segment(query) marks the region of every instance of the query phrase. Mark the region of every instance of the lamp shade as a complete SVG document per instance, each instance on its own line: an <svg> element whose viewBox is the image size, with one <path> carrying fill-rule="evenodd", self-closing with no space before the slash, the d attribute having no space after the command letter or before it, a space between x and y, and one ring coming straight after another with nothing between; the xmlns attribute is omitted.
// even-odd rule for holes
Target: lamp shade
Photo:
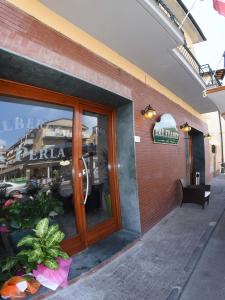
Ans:
<svg viewBox="0 0 225 300"><path fill-rule="evenodd" d="M145 119L152 119L155 115L156 117L156 111L149 105L143 110L142 111L142 115L143 115Z"/></svg>
<svg viewBox="0 0 225 300"><path fill-rule="evenodd" d="M212 136L208 133L204 135L204 139L205 138L209 140L213 139L212 138Z"/></svg>
<svg viewBox="0 0 225 300"><path fill-rule="evenodd" d="M180 126L180 128L183 132L187 132L186 133L191 131L191 127L187 122L185 123L184 124Z"/></svg>

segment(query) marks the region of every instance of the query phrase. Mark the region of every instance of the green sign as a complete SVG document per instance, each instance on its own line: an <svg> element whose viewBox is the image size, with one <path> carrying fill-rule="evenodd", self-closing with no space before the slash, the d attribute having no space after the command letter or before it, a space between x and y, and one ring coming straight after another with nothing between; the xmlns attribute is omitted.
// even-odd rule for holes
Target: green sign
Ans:
<svg viewBox="0 0 225 300"><path fill-rule="evenodd" d="M156 122L154 127L153 130L153 139L154 143L163 144L171 144L175 145L178 144L179 138L179 132L177 128L175 119L170 114L166 113L161 116L161 118L160 122Z"/></svg>

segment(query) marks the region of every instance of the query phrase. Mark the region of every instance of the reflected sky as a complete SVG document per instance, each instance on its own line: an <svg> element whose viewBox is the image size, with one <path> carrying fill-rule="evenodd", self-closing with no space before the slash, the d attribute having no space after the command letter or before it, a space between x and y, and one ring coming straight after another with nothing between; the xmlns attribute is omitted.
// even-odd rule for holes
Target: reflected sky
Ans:
<svg viewBox="0 0 225 300"><path fill-rule="evenodd" d="M27 101L14 98L5 97L1 96L0 99L0 147L3 146L7 149L14 144L21 138L23 138L31 129L38 128L42 124L46 122L62 118L73 119L73 109L67 107L61 106L51 105L43 103L42 102L41 106L39 102ZM91 135L93 127L98 125L98 119L93 113L93 116L83 116L83 124L85 124L86 128L88 134Z"/></svg>
<svg viewBox="0 0 225 300"><path fill-rule="evenodd" d="M14 103L12 98L0 97L0 146L5 146L7 149L21 138L25 136L31 129L36 128L41 124L47 121L54 120L61 118L65 118L72 119L73 114L72 109L61 107L59 108L55 106L45 105L41 106L39 104L32 102L32 104L25 104L24 101L19 104L17 99Z"/></svg>

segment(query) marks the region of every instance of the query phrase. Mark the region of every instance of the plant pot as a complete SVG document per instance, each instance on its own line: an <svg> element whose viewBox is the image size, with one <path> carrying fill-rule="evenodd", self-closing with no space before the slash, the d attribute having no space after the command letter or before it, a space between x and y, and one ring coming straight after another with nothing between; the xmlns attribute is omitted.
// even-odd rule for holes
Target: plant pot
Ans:
<svg viewBox="0 0 225 300"><path fill-rule="evenodd" d="M44 286L52 290L56 290L59 286L64 287L68 286L68 275L71 263L72 263L72 259L71 258L67 259L65 259L58 257L57 260L59 266L57 270L53 270L49 268L42 264L38 265L36 270L33 270L33 274L37 281L38 281Z"/></svg>

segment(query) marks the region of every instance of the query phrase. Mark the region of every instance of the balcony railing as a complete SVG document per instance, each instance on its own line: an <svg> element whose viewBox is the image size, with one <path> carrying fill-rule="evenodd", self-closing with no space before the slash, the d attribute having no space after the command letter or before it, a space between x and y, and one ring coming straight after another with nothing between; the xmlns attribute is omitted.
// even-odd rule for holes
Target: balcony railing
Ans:
<svg viewBox="0 0 225 300"><path fill-rule="evenodd" d="M72 136L72 131L65 130L61 130L59 129L54 131L49 129L45 129L44 134L43 132L43 137L50 137L63 138L67 137L65 138L71 138Z"/></svg>
<svg viewBox="0 0 225 300"><path fill-rule="evenodd" d="M170 9L164 2L163 0L155 0L156 4L157 3L160 8L169 19L179 28L180 24L180 22L176 17L172 11ZM181 31L183 32L182 29Z"/></svg>
<svg viewBox="0 0 225 300"><path fill-rule="evenodd" d="M205 82L206 80L207 82L207 86L211 88L221 86L222 84L219 79L214 75L216 75L214 71L211 68L209 64L206 64L201 66L200 74Z"/></svg>
<svg viewBox="0 0 225 300"><path fill-rule="evenodd" d="M190 49L186 48L188 47L184 45L180 46L179 45L178 49L183 56L189 63L192 67L197 73L200 73L201 66L198 61L190 50Z"/></svg>
<svg viewBox="0 0 225 300"><path fill-rule="evenodd" d="M203 65L201 66L198 61L190 50L191 49L188 49L186 45L182 45L184 46L179 46L178 49L183 56L189 64L190 64L194 71L198 73L202 78L207 88L208 87L214 87L219 86L222 84L221 83L214 75L214 73L208 64L207 65Z"/></svg>

